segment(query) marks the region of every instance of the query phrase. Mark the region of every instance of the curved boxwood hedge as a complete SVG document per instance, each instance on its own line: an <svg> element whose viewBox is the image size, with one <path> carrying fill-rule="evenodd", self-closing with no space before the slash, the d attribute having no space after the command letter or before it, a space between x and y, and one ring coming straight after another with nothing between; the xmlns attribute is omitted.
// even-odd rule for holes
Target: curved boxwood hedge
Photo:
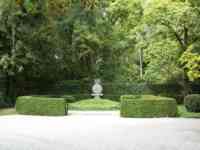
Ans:
<svg viewBox="0 0 200 150"><path fill-rule="evenodd" d="M126 95L121 97L121 105L120 112L122 117L137 117L135 118L144 117L176 117L177 113L177 104L175 99L171 98L154 96L152 95Z"/></svg>
<svg viewBox="0 0 200 150"><path fill-rule="evenodd" d="M60 116L65 115L67 114L66 105L66 100L63 98L50 98L46 97L32 96L21 96L23 97L18 97L16 103L16 110L19 114L32 115L39 115L56 116Z"/></svg>

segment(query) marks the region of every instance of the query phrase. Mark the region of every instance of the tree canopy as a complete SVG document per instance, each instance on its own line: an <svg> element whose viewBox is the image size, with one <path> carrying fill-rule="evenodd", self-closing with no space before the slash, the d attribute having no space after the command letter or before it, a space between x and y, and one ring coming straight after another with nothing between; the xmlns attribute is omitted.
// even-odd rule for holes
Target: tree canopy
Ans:
<svg viewBox="0 0 200 150"><path fill-rule="evenodd" d="M84 80L88 81L93 79L99 77L106 81L119 82L130 82L173 83L186 85L190 82L199 83L200 77L200 19L200 4L198 0L8 0L0 2L0 71L6 75L11 87L14 83L29 81L54 82L61 80Z"/></svg>

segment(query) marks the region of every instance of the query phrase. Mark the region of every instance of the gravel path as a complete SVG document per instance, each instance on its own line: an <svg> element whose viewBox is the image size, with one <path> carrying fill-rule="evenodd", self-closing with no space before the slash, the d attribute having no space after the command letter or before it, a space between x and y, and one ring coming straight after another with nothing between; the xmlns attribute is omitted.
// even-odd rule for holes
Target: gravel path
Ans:
<svg viewBox="0 0 200 150"><path fill-rule="evenodd" d="M0 150L200 150L200 120L196 119L172 119L168 118L156 119L128 119L118 117L118 112L86 112L82 113L76 112L70 112L74 115L63 117L43 117L25 116L17 115L0 117Z"/></svg>

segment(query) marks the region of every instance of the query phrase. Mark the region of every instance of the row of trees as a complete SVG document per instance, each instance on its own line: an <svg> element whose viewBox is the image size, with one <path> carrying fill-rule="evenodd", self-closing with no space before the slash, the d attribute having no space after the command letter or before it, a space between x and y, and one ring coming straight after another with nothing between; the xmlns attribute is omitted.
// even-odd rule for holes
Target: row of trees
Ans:
<svg viewBox="0 0 200 150"><path fill-rule="evenodd" d="M53 83L59 80L90 80L94 78L99 77L107 81L111 81L164 83L174 83L183 85L188 93L188 82L198 82L200 78L200 44L199 40L200 36L200 22L198 18L200 17L200 3L196 0L8 0L0 2L0 64L1 72L6 75L7 81L7 95L11 96L16 91L15 87L24 85L29 81L38 82L43 85L50 82Z"/></svg>

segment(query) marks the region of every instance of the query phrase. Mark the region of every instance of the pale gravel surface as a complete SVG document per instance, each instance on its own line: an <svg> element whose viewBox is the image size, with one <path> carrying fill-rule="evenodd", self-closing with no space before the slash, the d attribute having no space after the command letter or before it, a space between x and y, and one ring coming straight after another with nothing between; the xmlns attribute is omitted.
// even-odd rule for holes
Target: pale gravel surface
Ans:
<svg viewBox="0 0 200 150"><path fill-rule="evenodd" d="M76 112L72 112L73 115L62 117L47 117L25 116L17 115L0 117L0 150L200 150L200 120L196 119L174 119L170 118L152 119L128 119L120 118L117 112L81 112L83 113Z"/></svg>

